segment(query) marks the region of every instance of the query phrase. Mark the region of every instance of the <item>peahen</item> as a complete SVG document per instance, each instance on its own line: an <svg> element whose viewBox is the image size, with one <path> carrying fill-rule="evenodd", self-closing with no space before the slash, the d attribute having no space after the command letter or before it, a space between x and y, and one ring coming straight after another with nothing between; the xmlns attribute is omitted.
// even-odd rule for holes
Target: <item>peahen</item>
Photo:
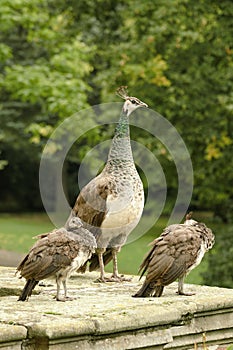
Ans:
<svg viewBox="0 0 233 350"><path fill-rule="evenodd" d="M66 282L71 273L86 263L87 259L89 258L96 247L96 242L94 237L88 230L84 229L81 220L77 217L71 216L65 227L53 230L52 232L37 236L38 239L29 252L21 262L17 268L17 270L20 274L20 278L24 277L26 279L26 283L18 300L23 301L27 300L31 295L33 290L39 281L53 276L56 278L57 288L56 301L65 301L72 298L67 297L67 291ZM60 290L62 283L64 290L64 296L61 296Z"/></svg>
<svg viewBox="0 0 233 350"><path fill-rule="evenodd" d="M118 282L124 280L124 276L119 276L117 262L117 255L128 236L138 223L141 217L144 206L144 194L142 182L135 167L130 141L129 117L134 111L140 107L149 107L137 98L128 96L126 87L117 88L117 94L125 100L118 124L117 124L105 167L100 174L93 179L83 188L78 196L75 204L73 210L86 226L95 236L97 244L97 248L90 260L89 271L100 269L100 282L110 281L114 281ZM110 278L106 278L104 266L110 262L113 259L113 273Z"/></svg>
<svg viewBox="0 0 233 350"><path fill-rule="evenodd" d="M160 236L151 243L152 247L141 264L140 269L142 271L141 278L146 271L147 273L146 278L141 288L133 297L159 297L162 295L164 287L178 279L178 294L183 295L193 295L184 292L183 286L185 276L200 263L204 255L214 244L214 236L210 228L209 228L203 223L198 222L192 219L190 214L187 214L184 224L176 224L166 227Z"/></svg>

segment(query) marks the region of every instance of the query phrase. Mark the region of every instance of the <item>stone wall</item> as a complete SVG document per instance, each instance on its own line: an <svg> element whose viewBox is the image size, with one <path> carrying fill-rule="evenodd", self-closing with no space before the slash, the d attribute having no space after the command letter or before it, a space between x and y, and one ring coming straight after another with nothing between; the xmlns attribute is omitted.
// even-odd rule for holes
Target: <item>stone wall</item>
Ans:
<svg viewBox="0 0 233 350"><path fill-rule="evenodd" d="M194 285L186 285L186 291L197 293L193 296L180 296L176 295L177 283L173 284L165 289L164 295L160 298L132 298L131 295L135 293L139 287L138 277L134 276L131 282L102 284L94 282L99 274L89 273L82 275L74 274L68 282L69 295L76 298L74 301L58 302L53 299L56 289L55 281L45 280L45 286L37 286L35 292L28 302L17 302L17 298L25 282L14 276L15 268L0 267L0 349L9 350L40 350L51 349L55 350L92 349L110 350L129 349L202 349L217 350L233 349L233 290L220 288Z"/></svg>

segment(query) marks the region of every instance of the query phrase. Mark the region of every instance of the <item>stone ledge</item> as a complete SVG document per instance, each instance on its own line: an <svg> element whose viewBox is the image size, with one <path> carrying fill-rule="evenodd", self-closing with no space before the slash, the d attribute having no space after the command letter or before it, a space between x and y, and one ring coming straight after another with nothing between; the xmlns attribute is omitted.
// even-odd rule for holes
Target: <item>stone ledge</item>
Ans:
<svg viewBox="0 0 233 350"><path fill-rule="evenodd" d="M131 282L102 284L93 282L99 274L95 273L88 273L84 275L75 274L68 282L68 293L77 299L63 303L52 300L56 290L56 285L54 281L45 280L47 287L37 286L36 291L37 295L32 295L28 302L17 302L17 298L25 282L15 277L15 268L0 267L0 297L0 317L0 349L30 349L43 350L48 349L61 350L76 349L126 349L182 349L194 349L194 343L199 344L199 349L202 349L204 333L209 350L216 350L220 344L225 344L224 349L233 344L233 290L215 287L192 285L186 285L187 291L196 292L194 296L180 296L176 295L177 283L174 283L166 288L164 294L161 298L132 298L131 295L135 293L141 284L135 275Z"/></svg>
<svg viewBox="0 0 233 350"><path fill-rule="evenodd" d="M4 341L8 342L16 340L24 339L25 338L26 340L27 331L25 327L23 326L12 325L6 324L0 324L0 329L1 341Z"/></svg>

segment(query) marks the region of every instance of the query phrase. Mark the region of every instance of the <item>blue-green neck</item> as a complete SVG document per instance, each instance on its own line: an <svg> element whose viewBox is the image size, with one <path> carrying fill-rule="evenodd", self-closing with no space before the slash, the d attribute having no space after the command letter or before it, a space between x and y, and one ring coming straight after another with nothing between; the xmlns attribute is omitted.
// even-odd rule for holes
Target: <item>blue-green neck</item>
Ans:
<svg viewBox="0 0 233 350"><path fill-rule="evenodd" d="M129 128L129 120L127 115L122 111L120 118L116 127L115 132L114 138L117 137L123 138L124 137L129 137L130 133Z"/></svg>
<svg viewBox="0 0 233 350"><path fill-rule="evenodd" d="M116 127L114 137L113 137L111 146L108 157L108 162L113 161L118 164L127 161L133 162L133 158L130 141L130 137L129 120L127 115L122 111L120 118Z"/></svg>

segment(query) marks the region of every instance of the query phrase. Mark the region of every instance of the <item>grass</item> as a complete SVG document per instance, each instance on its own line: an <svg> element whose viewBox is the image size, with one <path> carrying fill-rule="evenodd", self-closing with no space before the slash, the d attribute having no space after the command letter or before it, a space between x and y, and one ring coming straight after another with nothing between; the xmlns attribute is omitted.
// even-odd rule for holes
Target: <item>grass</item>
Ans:
<svg viewBox="0 0 233 350"><path fill-rule="evenodd" d="M26 253L33 244L34 242L33 237L44 232L48 232L54 228L54 227L46 214L37 214L31 213L29 214L0 214L0 249L14 251L22 253ZM144 256L149 249L148 244L156 238L160 234L167 223L167 219L165 217L161 217L153 228L143 236L131 243L124 246L119 254L118 265L119 263L119 272L127 274L137 274L139 266ZM187 283L202 284L202 279L200 273L206 269L207 267L204 259L202 263L190 273L186 280ZM113 270L110 262L106 270L110 272Z"/></svg>
<svg viewBox="0 0 233 350"><path fill-rule="evenodd" d="M54 228L47 215L45 214L0 214L0 249L14 251L22 253L26 253L35 241L31 238L38 234L49 231Z"/></svg>

